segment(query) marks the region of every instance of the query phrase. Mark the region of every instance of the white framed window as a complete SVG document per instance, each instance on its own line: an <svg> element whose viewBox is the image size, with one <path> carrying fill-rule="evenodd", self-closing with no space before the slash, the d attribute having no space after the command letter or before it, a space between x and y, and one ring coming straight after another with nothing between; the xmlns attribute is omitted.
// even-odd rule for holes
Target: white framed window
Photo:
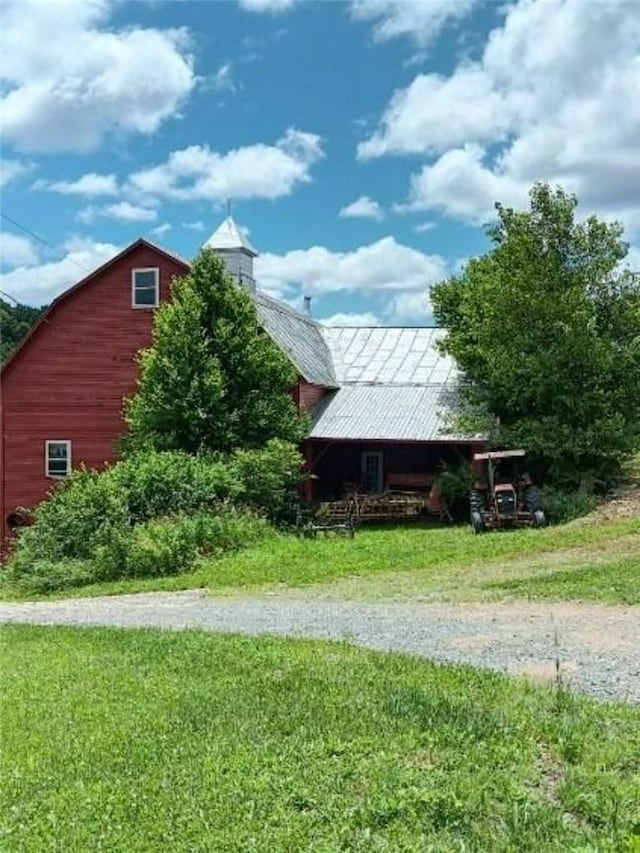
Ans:
<svg viewBox="0 0 640 853"><path fill-rule="evenodd" d="M47 477L58 478L65 478L71 471L71 446L72 444L70 440L56 440L45 440L45 473Z"/></svg>
<svg viewBox="0 0 640 853"><path fill-rule="evenodd" d="M159 268L140 268L132 270L132 308L154 308L158 306L159 302Z"/></svg>

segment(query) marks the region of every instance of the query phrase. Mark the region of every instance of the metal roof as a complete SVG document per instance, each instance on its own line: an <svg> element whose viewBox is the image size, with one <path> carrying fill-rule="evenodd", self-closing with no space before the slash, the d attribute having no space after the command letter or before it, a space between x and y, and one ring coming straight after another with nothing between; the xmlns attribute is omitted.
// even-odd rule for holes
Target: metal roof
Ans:
<svg viewBox="0 0 640 853"><path fill-rule="evenodd" d="M243 250L256 257L257 253L242 230L231 216L228 216L208 239L204 244L205 247L217 250Z"/></svg>
<svg viewBox="0 0 640 853"><path fill-rule="evenodd" d="M300 373L308 382L332 388L337 387L338 383L335 375L331 353L322 335L320 326L312 318L269 296L262 292L257 292L254 296L260 322L264 329L288 356Z"/></svg>
<svg viewBox="0 0 640 853"><path fill-rule="evenodd" d="M322 333L331 351L337 379L340 384L353 382L416 385L442 384L455 381L457 374L455 362L449 356L441 355L436 344L444 338L445 331L439 328L385 327L322 327Z"/></svg>
<svg viewBox="0 0 640 853"><path fill-rule="evenodd" d="M434 442L471 440L472 436L463 436L448 432L447 417L454 409L456 400L456 384L402 385L378 385L354 384L343 386L320 402L313 413L310 438L342 440L381 440Z"/></svg>

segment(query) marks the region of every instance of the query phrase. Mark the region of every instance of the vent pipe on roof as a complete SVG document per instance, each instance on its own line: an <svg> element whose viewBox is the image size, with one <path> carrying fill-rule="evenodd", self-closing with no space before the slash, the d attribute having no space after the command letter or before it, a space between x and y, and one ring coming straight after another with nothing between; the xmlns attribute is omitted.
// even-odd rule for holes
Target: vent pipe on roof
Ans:
<svg viewBox="0 0 640 853"><path fill-rule="evenodd" d="M304 309L306 314L311 317L312 316L311 307L311 296L305 294L304 299Z"/></svg>

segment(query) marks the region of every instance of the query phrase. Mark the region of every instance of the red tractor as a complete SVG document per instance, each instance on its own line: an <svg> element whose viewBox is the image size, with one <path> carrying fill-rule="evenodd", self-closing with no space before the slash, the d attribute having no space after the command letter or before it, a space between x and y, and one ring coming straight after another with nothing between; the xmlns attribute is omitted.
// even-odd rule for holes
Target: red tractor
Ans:
<svg viewBox="0 0 640 853"><path fill-rule="evenodd" d="M475 479L470 496L470 517L472 529L476 533L508 527L521 527L525 526L542 527L546 525L545 515L541 507L540 495L528 474L518 474L515 469L516 461L526 455L524 450L507 450L474 454L473 461L485 463L486 477Z"/></svg>

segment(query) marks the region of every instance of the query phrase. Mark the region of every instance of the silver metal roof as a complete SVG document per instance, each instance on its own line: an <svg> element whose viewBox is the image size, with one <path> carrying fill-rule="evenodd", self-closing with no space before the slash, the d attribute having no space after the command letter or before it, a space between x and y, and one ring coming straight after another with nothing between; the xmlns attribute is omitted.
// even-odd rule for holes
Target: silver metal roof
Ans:
<svg viewBox="0 0 640 853"><path fill-rule="evenodd" d="M332 355L321 332L321 328L312 318L269 296L262 292L258 292L254 296L260 322L264 329L288 356L301 375L309 382L327 387L334 388L338 385L334 371Z"/></svg>
<svg viewBox="0 0 640 853"><path fill-rule="evenodd" d="M205 247L217 250L243 250L257 257L257 253L242 230L231 216L228 216L208 239L204 244Z"/></svg>
<svg viewBox="0 0 640 853"><path fill-rule="evenodd" d="M310 437L318 439L353 440L381 440L434 442L470 440L471 436L460 436L448 431L447 417L454 409L456 398L456 384L403 385L399 384L381 385L353 384L343 386L320 402L313 413Z"/></svg>
<svg viewBox="0 0 640 853"><path fill-rule="evenodd" d="M445 336L445 330L437 328L384 327L323 327L322 332L331 352L338 383L375 383L411 385L442 384L455 381L457 373L455 362L448 356L444 356L437 350L437 343Z"/></svg>

